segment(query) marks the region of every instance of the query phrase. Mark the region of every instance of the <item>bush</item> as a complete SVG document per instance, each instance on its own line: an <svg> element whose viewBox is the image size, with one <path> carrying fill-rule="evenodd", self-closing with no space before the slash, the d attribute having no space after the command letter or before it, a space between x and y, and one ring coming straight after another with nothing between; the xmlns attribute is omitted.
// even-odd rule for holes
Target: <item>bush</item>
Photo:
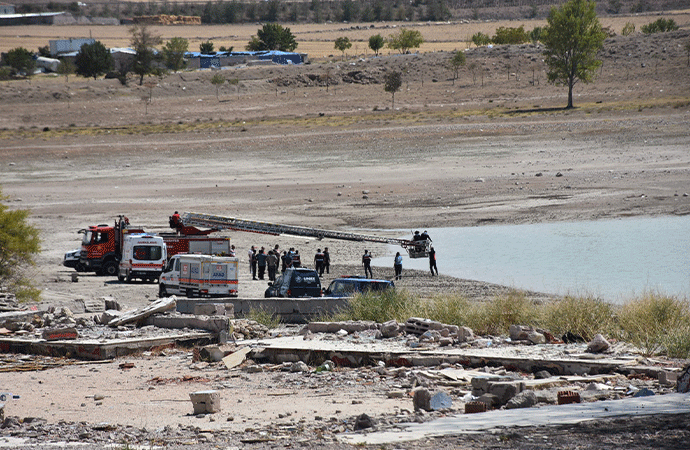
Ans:
<svg viewBox="0 0 690 450"><path fill-rule="evenodd" d="M474 44L478 47L487 45L491 43L491 39L490 36L480 32L478 32L473 35L471 39Z"/></svg>
<svg viewBox="0 0 690 450"><path fill-rule="evenodd" d="M496 31L496 33L492 39L494 43L498 45L511 44L521 44L529 41L529 36L525 31L524 26L516 27L499 27Z"/></svg>
<svg viewBox="0 0 690 450"><path fill-rule="evenodd" d="M612 305L594 297L574 297L568 296L561 300L546 304L541 315L541 325L555 335L559 336L569 331L579 335L589 341L598 333L607 334L613 330L614 320L614 310Z"/></svg>
<svg viewBox="0 0 690 450"><path fill-rule="evenodd" d="M669 352L670 345L674 352L681 351L690 344L679 342L683 336L690 334L690 305L687 300L680 300L674 297L665 296L655 293L647 293L641 298L632 300L623 305L619 315L620 339L635 345L646 355L653 355L658 353Z"/></svg>
<svg viewBox="0 0 690 450"><path fill-rule="evenodd" d="M634 33L635 31L635 26L632 22L627 22L623 28L621 34L624 36L628 36Z"/></svg>
<svg viewBox="0 0 690 450"><path fill-rule="evenodd" d="M471 328L476 332L480 334L484 334L499 335L508 333L510 325L517 324L535 324L537 314L537 310L533 302L529 300L524 292L513 290L507 294L498 296L490 302L484 305L473 315Z"/></svg>
<svg viewBox="0 0 690 450"><path fill-rule="evenodd" d="M473 319L478 306L471 304L467 299L458 295L449 294L445 295L438 295L432 298L426 306L427 310L425 316L432 320L447 324L461 326L467 326L472 327Z"/></svg>
<svg viewBox="0 0 690 450"><path fill-rule="evenodd" d="M277 328L282 323L282 319L280 315L275 315L261 307L257 309L252 309L250 310L247 318L265 326L271 329Z"/></svg>
<svg viewBox="0 0 690 450"><path fill-rule="evenodd" d="M406 290L391 290L393 289L378 293L371 292L355 296L350 302L349 309L338 315L338 320L367 320L382 323L394 319L399 322L405 322L411 317L420 315L423 311L422 305L420 301L417 297L410 295Z"/></svg>
<svg viewBox="0 0 690 450"><path fill-rule="evenodd" d="M674 31L679 29L679 27L673 19L668 19L661 18L649 24L641 26L641 31L646 34L650 34L654 33Z"/></svg>

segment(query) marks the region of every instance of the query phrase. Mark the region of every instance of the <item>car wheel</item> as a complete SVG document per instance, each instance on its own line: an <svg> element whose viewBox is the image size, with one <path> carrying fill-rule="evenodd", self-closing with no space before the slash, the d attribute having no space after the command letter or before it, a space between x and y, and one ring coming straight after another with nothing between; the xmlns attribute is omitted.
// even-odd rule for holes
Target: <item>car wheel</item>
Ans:
<svg viewBox="0 0 690 450"><path fill-rule="evenodd" d="M104 276L116 276L118 273L118 266L117 262L113 261L109 261L107 262L106 262L101 270Z"/></svg>

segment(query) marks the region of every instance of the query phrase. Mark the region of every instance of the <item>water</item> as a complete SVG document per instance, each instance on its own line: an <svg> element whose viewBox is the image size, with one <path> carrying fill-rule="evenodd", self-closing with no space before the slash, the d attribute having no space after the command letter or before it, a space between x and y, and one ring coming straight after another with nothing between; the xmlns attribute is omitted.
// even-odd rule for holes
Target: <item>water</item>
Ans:
<svg viewBox="0 0 690 450"><path fill-rule="evenodd" d="M690 216L677 217L637 218L583 222L565 222L537 224L428 229L437 253L437 265L441 273L461 278L478 280L554 294L594 295L609 301L619 303L650 290L668 295L690 298ZM405 258L403 268L428 270L428 260ZM375 265L392 265L392 257L374 259ZM407 233L401 237L409 238L411 234ZM390 247L393 252L401 249Z"/></svg>

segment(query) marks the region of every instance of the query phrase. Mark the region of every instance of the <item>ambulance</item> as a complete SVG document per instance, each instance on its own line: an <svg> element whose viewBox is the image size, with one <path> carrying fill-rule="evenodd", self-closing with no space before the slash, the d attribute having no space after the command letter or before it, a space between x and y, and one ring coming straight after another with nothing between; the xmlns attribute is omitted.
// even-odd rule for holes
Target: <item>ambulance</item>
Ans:
<svg viewBox="0 0 690 450"><path fill-rule="evenodd" d="M238 273L239 259L235 257L227 257L191 254L177 254L170 259L159 279L159 297L166 297L172 295L183 295L187 297L236 297L238 293Z"/></svg>

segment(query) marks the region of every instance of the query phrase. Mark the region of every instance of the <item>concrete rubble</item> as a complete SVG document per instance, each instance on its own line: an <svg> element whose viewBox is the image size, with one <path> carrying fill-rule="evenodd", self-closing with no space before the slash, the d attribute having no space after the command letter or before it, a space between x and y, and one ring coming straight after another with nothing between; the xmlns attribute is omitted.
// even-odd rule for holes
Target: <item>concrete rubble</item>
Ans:
<svg viewBox="0 0 690 450"><path fill-rule="evenodd" d="M433 423L440 419L472 412L479 416L512 409L558 407L561 393L575 393L582 404L664 396L687 388L688 371L672 361L640 357L632 347L622 343L609 343L600 335L591 342L565 343L547 331L519 325L511 326L509 337L476 336L471 329L413 317L403 324L392 321L381 324L373 322L311 322L302 327L286 326L273 330L247 319L235 319L227 313L234 309L207 303L197 310L209 315L183 314L175 310L175 297L159 300L142 309L121 314L116 304L103 302L103 311L92 318L76 316L68 307L46 311L17 311L2 313L0 327L11 330L11 336L0 337L0 349L5 353L71 356L80 359L107 359L158 348L192 348L192 367L205 371L237 371L247 374L281 373L281 383L296 383L302 390L314 385L346 389L352 379L371 380L372 388L382 397L407 402L408 408L377 417L371 414L361 414L326 429L347 442L392 442L395 429L406 428L410 424L426 423L433 434ZM224 389L190 392L194 414L214 414L219 412ZM373 438L352 437L351 432L365 429ZM690 404L681 402L679 407L690 411ZM98 305L88 305L92 313Z"/></svg>

